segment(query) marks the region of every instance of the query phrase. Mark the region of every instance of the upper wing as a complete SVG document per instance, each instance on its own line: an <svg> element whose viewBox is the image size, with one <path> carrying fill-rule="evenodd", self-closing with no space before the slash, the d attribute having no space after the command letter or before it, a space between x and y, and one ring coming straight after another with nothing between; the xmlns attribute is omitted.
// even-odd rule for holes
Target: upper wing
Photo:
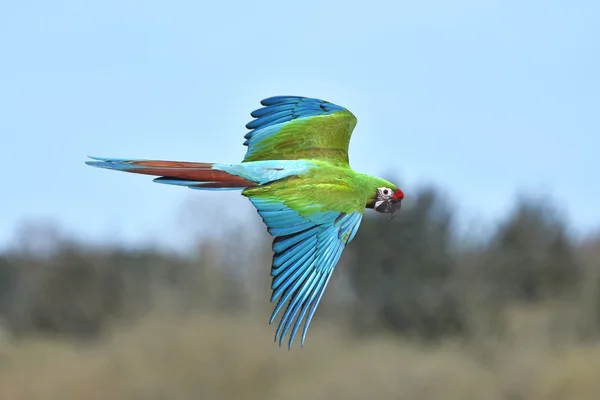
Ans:
<svg viewBox="0 0 600 400"><path fill-rule="evenodd" d="M248 196L268 228L269 233L275 237L272 245L274 253L271 271L272 281L272 301L279 299L270 319L270 324L287 301L287 307L276 330L275 339L281 345L294 319L297 319L290 334L288 347L291 348L294 338L303 319L309 309L304 326L301 345L303 346L308 328L314 313L344 248L354 238L362 219L362 212L358 211L347 213L332 211L314 211L307 215L302 215L287 206L283 202L269 198Z"/></svg>
<svg viewBox="0 0 600 400"><path fill-rule="evenodd" d="M277 96L262 100L261 104L265 106L250 113L255 119L245 126L252 130L245 135L246 140L243 145L249 146L243 161L309 159L320 159L339 164L343 163L348 164L348 149L352 132L357 122L356 117L348 110L335 104L319 99L296 96Z"/></svg>

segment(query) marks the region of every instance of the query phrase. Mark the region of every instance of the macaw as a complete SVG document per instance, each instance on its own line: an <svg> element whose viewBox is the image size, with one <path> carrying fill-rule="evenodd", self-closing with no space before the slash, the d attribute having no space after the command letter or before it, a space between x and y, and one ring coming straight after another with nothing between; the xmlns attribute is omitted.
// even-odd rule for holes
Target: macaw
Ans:
<svg viewBox="0 0 600 400"><path fill-rule="evenodd" d="M276 96L261 100L261 107L250 114L254 119L245 126L250 130L244 137L247 150L243 162L234 164L89 157L96 161L86 161L91 166L133 173L158 176L153 182L183 186L203 190L239 190L253 204L273 239L272 245L273 257L271 267L271 302L277 301L268 323L272 324L282 307L287 304L275 333L275 340L281 346L290 327L289 350L305 315L301 344L303 348L309 325L343 250L356 235L365 209L372 209L381 213L389 213L392 220L399 212L404 195L403 191L389 181L354 171L349 164L348 149L351 136L357 122L356 117L346 108L320 99L297 96Z"/></svg>

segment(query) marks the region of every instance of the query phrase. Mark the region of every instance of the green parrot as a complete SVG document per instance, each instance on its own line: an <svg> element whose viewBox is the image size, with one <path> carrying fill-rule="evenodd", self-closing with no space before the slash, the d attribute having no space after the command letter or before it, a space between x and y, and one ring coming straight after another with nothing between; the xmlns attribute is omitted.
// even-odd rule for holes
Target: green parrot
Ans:
<svg viewBox="0 0 600 400"><path fill-rule="evenodd" d="M298 330L304 320L301 344L303 348L308 328L334 269L344 249L357 233L365 208L389 214L391 220L400 210L404 194L398 187L386 180L354 171L349 164L348 149L351 136L357 122L356 117L346 108L320 99L296 96L274 96L261 101L262 107L252 112L253 120L245 126L250 130L245 136L247 151L241 163L232 164L90 157L96 161L85 162L92 166L134 173L157 176L156 182L204 190L238 190L251 201L273 238L272 249L274 253L271 267L272 285L271 303L277 301L270 319L271 325L283 306L287 305L275 331L275 341L281 345L291 327L288 346L290 350Z"/></svg>

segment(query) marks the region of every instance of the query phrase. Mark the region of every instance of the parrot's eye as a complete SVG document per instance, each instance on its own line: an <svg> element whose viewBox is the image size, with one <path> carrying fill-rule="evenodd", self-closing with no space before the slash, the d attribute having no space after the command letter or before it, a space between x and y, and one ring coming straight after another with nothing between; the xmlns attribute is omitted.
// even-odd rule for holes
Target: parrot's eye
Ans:
<svg viewBox="0 0 600 400"><path fill-rule="evenodd" d="M379 191L381 195L386 196L390 196L392 193L391 189L387 188L379 188Z"/></svg>

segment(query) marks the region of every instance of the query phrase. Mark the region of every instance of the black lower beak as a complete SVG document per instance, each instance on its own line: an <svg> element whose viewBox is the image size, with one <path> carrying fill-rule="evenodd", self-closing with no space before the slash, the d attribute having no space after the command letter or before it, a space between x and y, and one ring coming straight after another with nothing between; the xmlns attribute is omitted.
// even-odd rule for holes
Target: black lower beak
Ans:
<svg viewBox="0 0 600 400"><path fill-rule="evenodd" d="M396 217L399 213L401 209L401 206L402 202L400 201L396 202L392 202L391 205L390 216L389 218L390 220Z"/></svg>

